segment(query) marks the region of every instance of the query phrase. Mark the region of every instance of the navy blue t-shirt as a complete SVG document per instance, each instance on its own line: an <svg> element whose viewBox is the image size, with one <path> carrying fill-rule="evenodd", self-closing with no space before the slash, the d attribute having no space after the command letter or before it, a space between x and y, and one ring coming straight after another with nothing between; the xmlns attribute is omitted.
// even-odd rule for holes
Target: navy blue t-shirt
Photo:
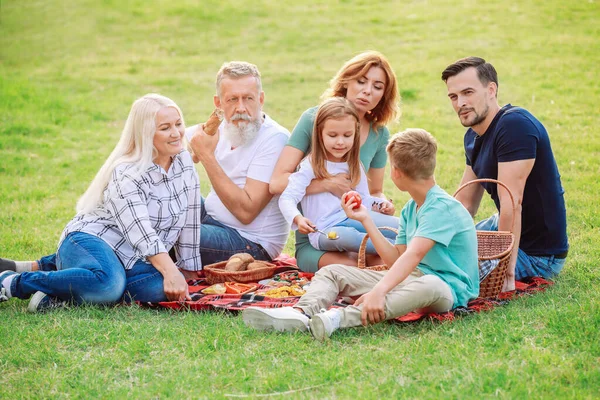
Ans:
<svg viewBox="0 0 600 400"><path fill-rule="evenodd" d="M569 250L566 229L566 211L564 199L564 190L561 184L560 177L547 132L543 125L527 110L507 104L500 110L484 134L480 137L471 128L465 133L464 142L467 165L470 165L478 178L498 179L498 163L529 159L535 159L534 165L525 185L522 202L522 228L519 248L529 255L556 255ZM483 182L483 187L491 196L499 211L500 207L497 185Z"/></svg>

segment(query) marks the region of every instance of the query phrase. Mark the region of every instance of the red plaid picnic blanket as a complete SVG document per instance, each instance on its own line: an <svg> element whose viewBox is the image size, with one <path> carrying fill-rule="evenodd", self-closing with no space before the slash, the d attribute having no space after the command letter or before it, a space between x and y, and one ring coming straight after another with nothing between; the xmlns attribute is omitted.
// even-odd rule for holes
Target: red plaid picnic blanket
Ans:
<svg viewBox="0 0 600 400"><path fill-rule="evenodd" d="M200 291L209 286L201 276L196 280L188 281L189 289L192 301L179 302L137 303L144 307L155 308L166 308L180 310L223 310L231 312L238 312L250 306L268 308L288 307L296 304L300 297L272 298L250 293L242 295L229 294L215 295L204 295ZM467 307L460 307L445 313L435 314L425 314L413 312L401 317L396 318L395 322L405 323L428 319L434 321L453 321L456 317L489 310L497 306L507 304L511 299L533 294L544 290L553 283L538 276L524 281L516 281L516 291L501 293L497 299L477 299L468 303ZM284 255L273 261L283 269L287 266L295 266L295 259ZM348 305L340 299L332 305L338 307L344 307ZM308 279L312 278L313 274L303 273ZM259 285L259 290L266 287Z"/></svg>

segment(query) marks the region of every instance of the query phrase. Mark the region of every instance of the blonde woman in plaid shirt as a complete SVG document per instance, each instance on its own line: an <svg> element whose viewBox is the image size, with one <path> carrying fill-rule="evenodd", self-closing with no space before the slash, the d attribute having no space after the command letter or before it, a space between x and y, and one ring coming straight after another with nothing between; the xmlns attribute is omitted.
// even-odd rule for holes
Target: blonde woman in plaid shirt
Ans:
<svg viewBox="0 0 600 400"><path fill-rule="evenodd" d="M181 110L171 99L155 94L148 94L134 102L119 142L86 191L77 204L78 214L67 225L61 237L57 253L34 262L16 262L0 259L0 268L8 269L0 274L0 301L15 297L30 300L28 311L42 311L67 304L112 304L122 299L144 301L173 301L190 299L186 282L179 269L196 271L201 269L200 246L201 199L198 176L190 155L183 146L185 127ZM168 255L170 248L174 248L178 260L176 265Z"/></svg>

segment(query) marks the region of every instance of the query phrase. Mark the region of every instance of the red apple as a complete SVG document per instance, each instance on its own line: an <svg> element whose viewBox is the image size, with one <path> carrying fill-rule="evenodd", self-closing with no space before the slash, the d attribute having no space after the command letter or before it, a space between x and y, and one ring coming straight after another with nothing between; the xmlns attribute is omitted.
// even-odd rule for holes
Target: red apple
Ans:
<svg viewBox="0 0 600 400"><path fill-rule="evenodd" d="M361 207L362 201L361 197L359 193L355 191L348 191L344 196L344 202L348 204L348 200L350 200L350 203L355 203L357 204L353 207L353 211Z"/></svg>

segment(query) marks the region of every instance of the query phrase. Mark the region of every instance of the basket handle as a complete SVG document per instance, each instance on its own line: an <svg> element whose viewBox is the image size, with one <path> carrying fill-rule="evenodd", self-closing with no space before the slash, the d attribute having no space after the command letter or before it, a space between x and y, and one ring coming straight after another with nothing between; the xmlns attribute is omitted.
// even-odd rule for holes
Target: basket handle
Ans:
<svg viewBox="0 0 600 400"><path fill-rule="evenodd" d="M367 232L363 238L360 245L359 249L358 258L358 268L362 269L366 268L366 250L367 242L369 238L369 234ZM398 231L398 230L394 228L390 227L378 227L379 230L388 230L396 233L397 235Z"/></svg>
<svg viewBox="0 0 600 400"><path fill-rule="evenodd" d="M505 184L500 181L495 179L482 178L480 179L475 179L465 183L458 188L453 195L453 197L456 197L458 193L468 186L472 184L485 182L494 183L501 186L506 189L510 197L513 209L512 218L512 223L509 232L513 232L513 228L515 220L516 206L513 195L511 191Z"/></svg>

